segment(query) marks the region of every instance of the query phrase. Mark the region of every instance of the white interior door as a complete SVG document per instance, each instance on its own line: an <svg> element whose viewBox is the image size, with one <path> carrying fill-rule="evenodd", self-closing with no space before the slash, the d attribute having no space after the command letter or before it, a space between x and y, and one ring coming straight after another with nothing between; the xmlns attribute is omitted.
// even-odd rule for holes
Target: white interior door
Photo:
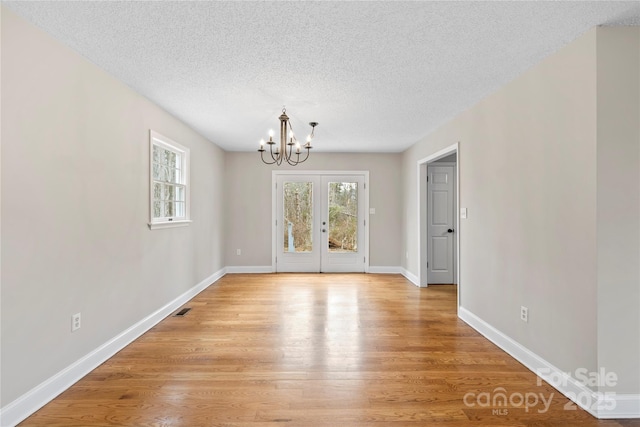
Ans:
<svg viewBox="0 0 640 427"><path fill-rule="evenodd" d="M427 172L428 177L427 194L427 207L428 211L427 220L427 238L428 244L427 249L428 265L427 275L429 284L450 284L454 282L454 249L453 245L454 239L454 166L433 166L429 165Z"/></svg>
<svg viewBox="0 0 640 427"><path fill-rule="evenodd" d="M276 177L276 228L275 237L276 243L275 272L364 272L366 263L365 180L364 175L359 175L283 174Z"/></svg>

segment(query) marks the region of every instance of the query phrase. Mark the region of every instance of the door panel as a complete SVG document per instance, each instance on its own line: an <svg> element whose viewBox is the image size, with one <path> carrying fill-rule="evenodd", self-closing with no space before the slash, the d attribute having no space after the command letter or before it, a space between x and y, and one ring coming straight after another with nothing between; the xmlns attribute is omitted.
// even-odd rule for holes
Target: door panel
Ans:
<svg viewBox="0 0 640 427"><path fill-rule="evenodd" d="M448 259L449 247L448 241L449 239L445 236L434 236L431 240L431 246L430 250L433 255L432 260L430 264L432 271L443 272L447 272L449 265Z"/></svg>
<svg viewBox="0 0 640 427"><path fill-rule="evenodd" d="M441 191L433 190L431 194L431 205L430 203L431 223L432 225L443 226L448 226L449 222L448 201L449 195L448 191Z"/></svg>
<svg viewBox="0 0 640 427"><path fill-rule="evenodd" d="M326 272L364 272L365 268L364 241L364 176L322 176L323 225L321 271Z"/></svg>
<svg viewBox="0 0 640 427"><path fill-rule="evenodd" d="M276 186L276 272L365 272L365 219L364 175L287 175L277 175Z"/></svg>
<svg viewBox="0 0 640 427"><path fill-rule="evenodd" d="M318 177L310 176L287 175L278 177L276 188L277 205L276 210L276 242L277 252L276 272L311 272L320 270L320 247L318 226L319 219L316 213L320 197L320 182Z"/></svg>
<svg viewBox="0 0 640 427"><path fill-rule="evenodd" d="M428 178L427 193L427 210L428 214L427 235L428 243L427 247L428 269L428 284L453 283L453 250L454 222L453 202L454 190L454 168L450 166L430 166L427 171Z"/></svg>

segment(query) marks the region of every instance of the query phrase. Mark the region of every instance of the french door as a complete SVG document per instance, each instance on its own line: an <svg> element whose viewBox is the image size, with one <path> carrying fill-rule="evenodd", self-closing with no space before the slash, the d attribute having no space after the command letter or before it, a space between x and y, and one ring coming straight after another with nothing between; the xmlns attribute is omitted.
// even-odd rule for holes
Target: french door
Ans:
<svg viewBox="0 0 640 427"><path fill-rule="evenodd" d="M277 174L275 188L275 272L364 272L366 263L366 194L364 174L355 174L333 175L313 173L314 174Z"/></svg>

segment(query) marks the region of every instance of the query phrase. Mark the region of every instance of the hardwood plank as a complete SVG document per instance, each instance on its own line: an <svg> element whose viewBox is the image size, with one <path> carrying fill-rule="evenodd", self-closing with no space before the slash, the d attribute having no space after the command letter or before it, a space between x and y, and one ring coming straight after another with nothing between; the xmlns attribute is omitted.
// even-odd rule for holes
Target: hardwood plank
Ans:
<svg viewBox="0 0 640 427"><path fill-rule="evenodd" d="M23 422L21 426L224 426L233 427L300 426L311 427L340 426L389 426L396 427L437 425L448 426L598 426L637 427L632 420L598 420L580 409L566 411L567 399L547 384L538 385L536 376L456 317L456 287L448 284L419 289L398 275L331 274L313 275L291 274L227 275L184 306L193 308L185 317L169 317ZM500 387L507 393L535 393L548 401L547 409L539 402L533 407L515 402L485 406L464 396L495 392Z"/></svg>

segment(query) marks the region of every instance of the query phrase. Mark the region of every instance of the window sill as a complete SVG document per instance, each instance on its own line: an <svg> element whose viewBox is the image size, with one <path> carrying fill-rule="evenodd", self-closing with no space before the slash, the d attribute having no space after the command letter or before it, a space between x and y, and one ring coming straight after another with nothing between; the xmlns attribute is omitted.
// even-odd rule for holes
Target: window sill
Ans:
<svg viewBox="0 0 640 427"><path fill-rule="evenodd" d="M193 221L191 220L178 220L174 221L169 221L150 223L148 225L151 230L168 228L172 228L189 226Z"/></svg>

